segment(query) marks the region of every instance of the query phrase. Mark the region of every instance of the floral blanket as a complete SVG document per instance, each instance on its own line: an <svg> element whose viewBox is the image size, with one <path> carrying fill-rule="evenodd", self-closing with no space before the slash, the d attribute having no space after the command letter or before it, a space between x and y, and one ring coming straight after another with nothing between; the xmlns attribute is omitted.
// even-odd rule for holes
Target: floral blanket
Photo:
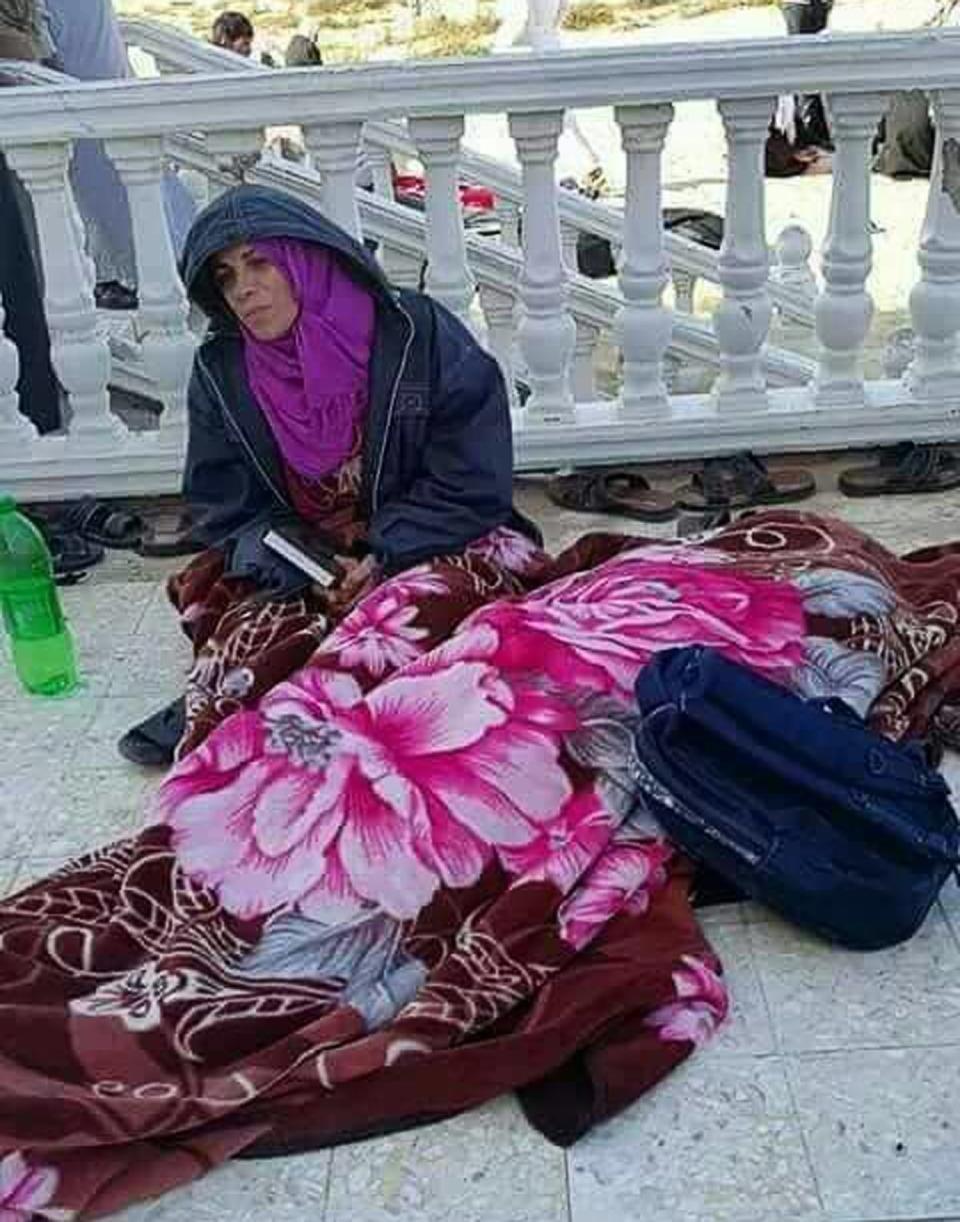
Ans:
<svg viewBox="0 0 960 1222"><path fill-rule="evenodd" d="M486 551L430 564L384 583L317 645L306 666L224 719L169 774L143 833L95 852L0 905L0 1222L100 1216L194 1178L231 1156L263 1156L334 1143L451 1115L508 1090L518 1090L530 1120L563 1145L637 1098L712 1035L729 1008L720 965L703 938L690 905L691 868L657 833L634 786L632 683L647 658L662 648L701 641L805 694L846 698L891 736L953 732L960 681L960 554L949 548L898 560L843 524L787 512L752 517L699 545L590 535L553 562L509 539ZM527 593L501 597L504 571L522 575Z"/></svg>

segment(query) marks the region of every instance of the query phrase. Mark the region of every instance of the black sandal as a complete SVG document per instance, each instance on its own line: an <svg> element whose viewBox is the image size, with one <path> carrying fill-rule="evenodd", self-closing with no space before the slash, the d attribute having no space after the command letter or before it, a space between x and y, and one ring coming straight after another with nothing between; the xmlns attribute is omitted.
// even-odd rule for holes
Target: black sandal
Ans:
<svg viewBox="0 0 960 1222"><path fill-rule="evenodd" d="M69 508L60 517L58 524L61 530L77 532L92 542L108 548L126 550L135 550L140 546L144 529L143 519L137 514L113 507L107 503L87 496Z"/></svg>
<svg viewBox="0 0 960 1222"><path fill-rule="evenodd" d="M652 488L646 478L636 469L629 467L589 470L555 477L548 482L546 491L551 501L560 507L579 511L610 514L648 522L662 522L671 520L677 513L677 504L670 494Z"/></svg>
<svg viewBox="0 0 960 1222"><path fill-rule="evenodd" d="M186 717L185 698L182 696L129 730L118 742L118 750L125 759L142 767L167 767L174 764L176 749L186 729Z"/></svg>
<svg viewBox="0 0 960 1222"><path fill-rule="evenodd" d="M739 510L759 506L779 505L811 497L816 491L815 479L809 471L799 468L770 472L762 461L747 451L732 456L709 459L704 464L702 472L693 476L690 483L677 490L676 499L681 510L704 514L713 509Z"/></svg>
<svg viewBox="0 0 960 1222"><path fill-rule="evenodd" d="M960 487L960 458L941 445L905 442L881 452L876 465L848 469L839 475L838 486L845 495L852 497L919 494L945 491Z"/></svg>
<svg viewBox="0 0 960 1222"><path fill-rule="evenodd" d="M183 513L179 517L169 518L160 518L146 522L138 550L141 557L164 558L192 555L205 550L206 545L194 537L192 524L189 514Z"/></svg>

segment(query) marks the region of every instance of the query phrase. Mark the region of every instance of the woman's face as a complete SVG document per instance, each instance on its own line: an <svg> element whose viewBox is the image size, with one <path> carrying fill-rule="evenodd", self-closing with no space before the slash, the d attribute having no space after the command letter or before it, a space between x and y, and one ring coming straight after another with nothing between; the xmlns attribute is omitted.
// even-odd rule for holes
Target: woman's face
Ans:
<svg viewBox="0 0 960 1222"><path fill-rule="evenodd" d="M281 270L248 243L242 242L225 249L214 256L213 273L215 282L226 303L247 331L257 340L270 341L286 335L297 321L299 306L289 282Z"/></svg>

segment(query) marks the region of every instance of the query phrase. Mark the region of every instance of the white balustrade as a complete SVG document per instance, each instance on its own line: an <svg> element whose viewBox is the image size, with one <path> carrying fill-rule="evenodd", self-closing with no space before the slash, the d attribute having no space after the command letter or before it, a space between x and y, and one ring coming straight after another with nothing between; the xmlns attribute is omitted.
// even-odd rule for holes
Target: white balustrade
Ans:
<svg viewBox="0 0 960 1222"><path fill-rule="evenodd" d="M861 352L873 317L873 301L866 288L872 262L872 246L870 234L870 170L871 146L886 99L880 94L837 94L828 97L828 112L835 146L829 231L823 254L824 287L815 307L816 328L820 349L820 361L815 384L815 398L818 406L862 407L865 401Z"/></svg>
<svg viewBox="0 0 960 1222"><path fill-rule="evenodd" d="M511 408L519 406L513 358L513 345L516 332L516 294L482 281L479 286L479 301L487 329L487 346L500 365L505 381Z"/></svg>
<svg viewBox="0 0 960 1222"><path fill-rule="evenodd" d="M960 239L960 91L948 91L934 97L937 140L927 209L918 258L922 277L911 294L910 303L915 336L914 357L907 374L908 386L918 400L935 401L955 410L960 406Z"/></svg>
<svg viewBox="0 0 960 1222"><path fill-rule="evenodd" d="M720 353L720 372L713 390L718 411L741 415L767 412L768 398L761 354L769 329L772 310L768 289L769 259L765 234L764 147L776 100L772 97L720 100L719 107L726 135L729 160L724 236L718 267L724 297L714 313L714 327Z"/></svg>
<svg viewBox="0 0 960 1222"><path fill-rule="evenodd" d="M523 269L518 283L522 309L518 340L526 363L532 393L526 411L530 418L560 422L574 418L574 403L569 376L577 330L568 309L568 276L563 265L555 168L559 137L563 127L563 111L509 114L509 131L516 144L524 184Z"/></svg>
<svg viewBox="0 0 960 1222"><path fill-rule="evenodd" d="M414 118L408 126L425 169L426 183L427 291L465 322L469 322L469 311L476 287L468 267L458 177L459 155L464 126L463 116Z"/></svg>
<svg viewBox="0 0 960 1222"><path fill-rule="evenodd" d="M668 414L668 402L662 364L670 340L672 321L670 312L663 307L662 296L668 280L661 207L661 160L666 135L674 112L671 105L643 107L619 107L615 112L627 161L627 181L624 226L624 255L618 279L624 302L617 319L617 333L623 350L623 379L622 404L624 415L654 419Z"/></svg>
<svg viewBox="0 0 960 1222"><path fill-rule="evenodd" d="M562 258L565 266L570 273L576 274L578 270L578 244L579 230L572 224L561 221L560 228Z"/></svg>
<svg viewBox="0 0 960 1222"><path fill-rule="evenodd" d="M71 434L82 450L114 446L123 433L110 411L107 388L110 369L110 357L107 342L98 325L86 257L77 235L74 203L67 176L71 148L67 142L58 141L45 144L19 145L6 149L8 162L26 187L33 204L44 273L46 315L51 338L51 359L59 380L69 394L72 413Z"/></svg>
<svg viewBox="0 0 960 1222"><path fill-rule="evenodd" d="M304 142L316 170L321 175L323 186L323 210L326 216L359 240L363 237L356 199L355 183L363 123L351 121L339 121L322 124L310 124L303 127Z"/></svg>
<svg viewBox="0 0 960 1222"><path fill-rule="evenodd" d="M161 429L179 445L185 440L186 397L195 345L188 323L189 307L177 270L176 259L165 214L163 187L165 156L163 138L125 139L108 141L107 149L126 188L129 201L137 264L139 304L138 324L142 332L142 351L146 370L156 385L166 409L161 420Z"/></svg>

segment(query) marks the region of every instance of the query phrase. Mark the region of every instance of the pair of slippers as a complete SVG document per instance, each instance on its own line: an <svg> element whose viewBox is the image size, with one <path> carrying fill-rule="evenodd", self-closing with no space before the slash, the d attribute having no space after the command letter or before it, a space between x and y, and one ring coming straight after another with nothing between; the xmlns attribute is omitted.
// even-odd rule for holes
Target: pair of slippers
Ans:
<svg viewBox="0 0 960 1222"><path fill-rule="evenodd" d="M804 469L768 471L764 463L749 451L730 456L709 459L687 484L670 493L652 488L645 476L636 467L588 470L555 477L547 484L547 493L553 503L565 509L610 514L647 522L667 522L684 513L712 517L719 513L802 500L814 494L817 489L813 475Z"/></svg>
<svg viewBox="0 0 960 1222"><path fill-rule="evenodd" d="M34 519L44 532L53 558L55 574L70 582L103 560L105 549L130 550L146 557L159 558L194 554L203 548L192 536L189 518L183 514L148 522L140 515L89 496L70 505L56 516L36 515Z"/></svg>

